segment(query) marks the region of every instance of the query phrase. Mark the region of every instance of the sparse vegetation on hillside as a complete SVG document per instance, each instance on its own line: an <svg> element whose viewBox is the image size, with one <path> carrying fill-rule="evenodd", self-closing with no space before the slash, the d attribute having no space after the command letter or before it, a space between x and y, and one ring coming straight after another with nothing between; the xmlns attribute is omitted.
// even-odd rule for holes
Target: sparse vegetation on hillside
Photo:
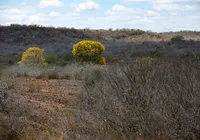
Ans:
<svg viewBox="0 0 200 140"><path fill-rule="evenodd" d="M150 53L158 47L160 47L162 52L164 52L166 56L177 54L184 52L194 51L198 51L200 42L200 32L192 31L169 32L167 33L156 33L147 31L147 32L140 30L130 29L100 30L84 29L64 28L44 27L37 25L18 25L14 24L10 26L0 26L0 50L1 54L0 61L2 63L9 63L6 57L9 57L11 64L16 63L19 58L19 56L31 46L36 46L40 47L44 49L46 55L53 54L57 54L60 58L64 58L66 54L70 54L73 48L73 44L74 44L82 40L92 40L100 42L106 47L106 51L104 55L108 63L112 61L112 58L119 59L118 56L122 56L123 52L125 55L122 57L131 56L135 56ZM185 40L184 41L181 46L181 50L179 44L168 44L173 37L178 35L183 36ZM62 60L58 63L64 66L67 62Z"/></svg>
<svg viewBox="0 0 200 140"><path fill-rule="evenodd" d="M0 34L1 38L0 42L2 43L15 45L22 46L34 45L37 44L37 45L57 43L67 43L72 42L74 43L81 40L98 40L102 42L103 41L120 41L125 42L140 41L155 41L170 40L173 36L177 36L178 35L182 36L187 40L194 39L192 40L199 41L200 39L198 36L200 35L200 32L190 31L175 32L163 33L145 32L145 31L133 29L127 29L105 30L98 30L82 29L80 30L72 28L60 28L48 27L44 27L37 25L16 25L14 24L10 26L0 26Z"/></svg>

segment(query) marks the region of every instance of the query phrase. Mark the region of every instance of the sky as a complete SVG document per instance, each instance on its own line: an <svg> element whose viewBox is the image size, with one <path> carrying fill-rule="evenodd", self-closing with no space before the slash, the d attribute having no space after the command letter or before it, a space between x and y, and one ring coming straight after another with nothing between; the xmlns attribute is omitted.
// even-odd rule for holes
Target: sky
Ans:
<svg viewBox="0 0 200 140"><path fill-rule="evenodd" d="M200 31L200 0L0 0L0 25L21 24L31 25L35 24L45 26L62 27L82 29L84 28L97 29L123 29L121 28L139 29L147 31L160 32L164 32L186 30L191 30Z"/></svg>

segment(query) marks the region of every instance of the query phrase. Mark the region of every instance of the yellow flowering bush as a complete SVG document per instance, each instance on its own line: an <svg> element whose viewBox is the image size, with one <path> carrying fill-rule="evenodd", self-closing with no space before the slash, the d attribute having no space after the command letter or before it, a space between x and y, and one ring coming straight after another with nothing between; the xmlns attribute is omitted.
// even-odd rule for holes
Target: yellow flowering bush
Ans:
<svg viewBox="0 0 200 140"><path fill-rule="evenodd" d="M105 51L105 48L100 42L88 40L84 40L79 42L75 44L74 43L72 54L73 52L73 56L79 60L84 61L88 61L99 64L106 64L106 59L100 55Z"/></svg>
<svg viewBox="0 0 200 140"><path fill-rule="evenodd" d="M103 57L99 57L98 62L100 64L106 64L106 59Z"/></svg>
<svg viewBox="0 0 200 140"><path fill-rule="evenodd" d="M21 62L20 60L18 63L18 64L22 64L37 65L42 66L46 66L49 64L45 61L44 54L44 50L38 47L32 47L28 49L22 54Z"/></svg>

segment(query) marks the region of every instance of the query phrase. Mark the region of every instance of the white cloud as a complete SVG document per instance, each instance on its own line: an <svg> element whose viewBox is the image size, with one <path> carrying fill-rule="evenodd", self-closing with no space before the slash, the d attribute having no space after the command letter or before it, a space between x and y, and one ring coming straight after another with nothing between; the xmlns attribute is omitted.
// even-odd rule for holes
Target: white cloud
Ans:
<svg viewBox="0 0 200 140"><path fill-rule="evenodd" d="M76 11L79 12L89 10L95 10L99 9L99 5L93 1L92 0L88 0L86 1L81 3L76 6Z"/></svg>
<svg viewBox="0 0 200 140"><path fill-rule="evenodd" d="M23 2L19 5L24 6L28 5L27 4L26 2Z"/></svg>
<svg viewBox="0 0 200 140"><path fill-rule="evenodd" d="M149 17L150 16L159 16L160 14L154 11L150 10L148 12Z"/></svg>
<svg viewBox="0 0 200 140"><path fill-rule="evenodd" d="M200 5L185 5L185 9L190 10L200 10Z"/></svg>
<svg viewBox="0 0 200 140"><path fill-rule="evenodd" d="M116 15L125 17L134 16L144 15L145 12L144 11L140 9L136 9L128 8L122 5L117 4L112 7L112 8L105 11L105 14L109 15L113 15L116 16Z"/></svg>
<svg viewBox="0 0 200 140"><path fill-rule="evenodd" d="M158 3L172 3L185 2L200 2L200 0L123 0L121 1L128 2L145 2Z"/></svg>
<svg viewBox="0 0 200 140"><path fill-rule="evenodd" d="M62 14L58 12L53 11L49 13L49 16L52 17L58 17L62 15Z"/></svg>
<svg viewBox="0 0 200 140"><path fill-rule="evenodd" d="M144 25L154 22L151 19L146 16L148 12L142 9L138 9L128 8L122 5L116 4L110 9L105 12L105 17L102 18L104 19L100 19L104 21L102 25L102 26L106 26L114 29L117 28L137 28L136 26L140 25ZM100 26L99 24L98 26Z"/></svg>
<svg viewBox="0 0 200 140"><path fill-rule="evenodd" d="M43 15L45 14L38 13L37 14L31 15L29 17L27 21L29 24L35 24L36 23L45 24L45 21L47 21L47 16Z"/></svg>
<svg viewBox="0 0 200 140"><path fill-rule="evenodd" d="M176 15L178 16L173 15L175 16L166 15L168 16L162 16L160 17L161 18L153 19L156 24L148 25L150 26L144 28L148 29L149 28L153 31L159 31L157 32L164 31L172 31L189 30L196 30L200 31L199 29L200 27L200 16L193 16L189 15L183 16ZM167 18L167 23L166 21ZM186 21L191 21L189 22Z"/></svg>
<svg viewBox="0 0 200 140"><path fill-rule="evenodd" d="M165 10L166 11L171 11L182 10L182 6L177 4L159 4L157 5L153 5L153 9L159 11Z"/></svg>
<svg viewBox="0 0 200 140"><path fill-rule="evenodd" d="M200 6L194 5L188 5L174 4L154 4L153 7L154 10L160 11L164 10L165 11L176 11L180 10L184 11L189 10L196 10L200 9Z"/></svg>
<svg viewBox="0 0 200 140"><path fill-rule="evenodd" d="M116 12L129 12L133 10L131 8L127 8L122 5L117 4L113 6L111 10L111 11Z"/></svg>
<svg viewBox="0 0 200 140"><path fill-rule="evenodd" d="M8 9L2 10L0 11L4 13L4 14L13 15L14 13L17 14L22 14L24 12L20 9L16 8L12 8Z"/></svg>
<svg viewBox="0 0 200 140"><path fill-rule="evenodd" d="M62 1L56 0L41 0L38 5L39 8L54 7L60 7L64 6L64 3L60 2Z"/></svg>
<svg viewBox="0 0 200 140"><path fill-rule="evenodd" d="M173 12L168 14L171 16L178 16L180 14L176 12Z"/></svg>
<svg viewBox="0 0 200 140"><path fill-rule="evenodd" d="M6 9L0 10L0 16L1 14L0 22L20 22L24 20L27 16L24 12L24 11L18 8L8 8L10 9Z"/></svg>

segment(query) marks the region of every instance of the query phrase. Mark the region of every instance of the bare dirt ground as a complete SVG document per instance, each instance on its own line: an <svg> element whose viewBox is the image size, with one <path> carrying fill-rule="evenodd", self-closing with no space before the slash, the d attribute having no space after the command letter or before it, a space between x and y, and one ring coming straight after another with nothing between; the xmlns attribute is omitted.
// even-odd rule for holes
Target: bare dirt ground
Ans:
<svg viewBox="0 0 200 140"><path fill-rule="evenodd" d="M0 117L0 140L13 139L17 137L17 135L20 136L19 139L29 140L36 139L43 139L47 140L50 139L54 140L59 139L59 140L66 139L74 139L70 131L75 127L73 123L74 121L74 110L76 102L76 96L80 91L82 85L80 81L66 80L62 80L58 79L54 80L49 80L30 78L9 78L1 80L1 82L7 83L8 87L5 89L1 88L1 92Z"/></svg>

